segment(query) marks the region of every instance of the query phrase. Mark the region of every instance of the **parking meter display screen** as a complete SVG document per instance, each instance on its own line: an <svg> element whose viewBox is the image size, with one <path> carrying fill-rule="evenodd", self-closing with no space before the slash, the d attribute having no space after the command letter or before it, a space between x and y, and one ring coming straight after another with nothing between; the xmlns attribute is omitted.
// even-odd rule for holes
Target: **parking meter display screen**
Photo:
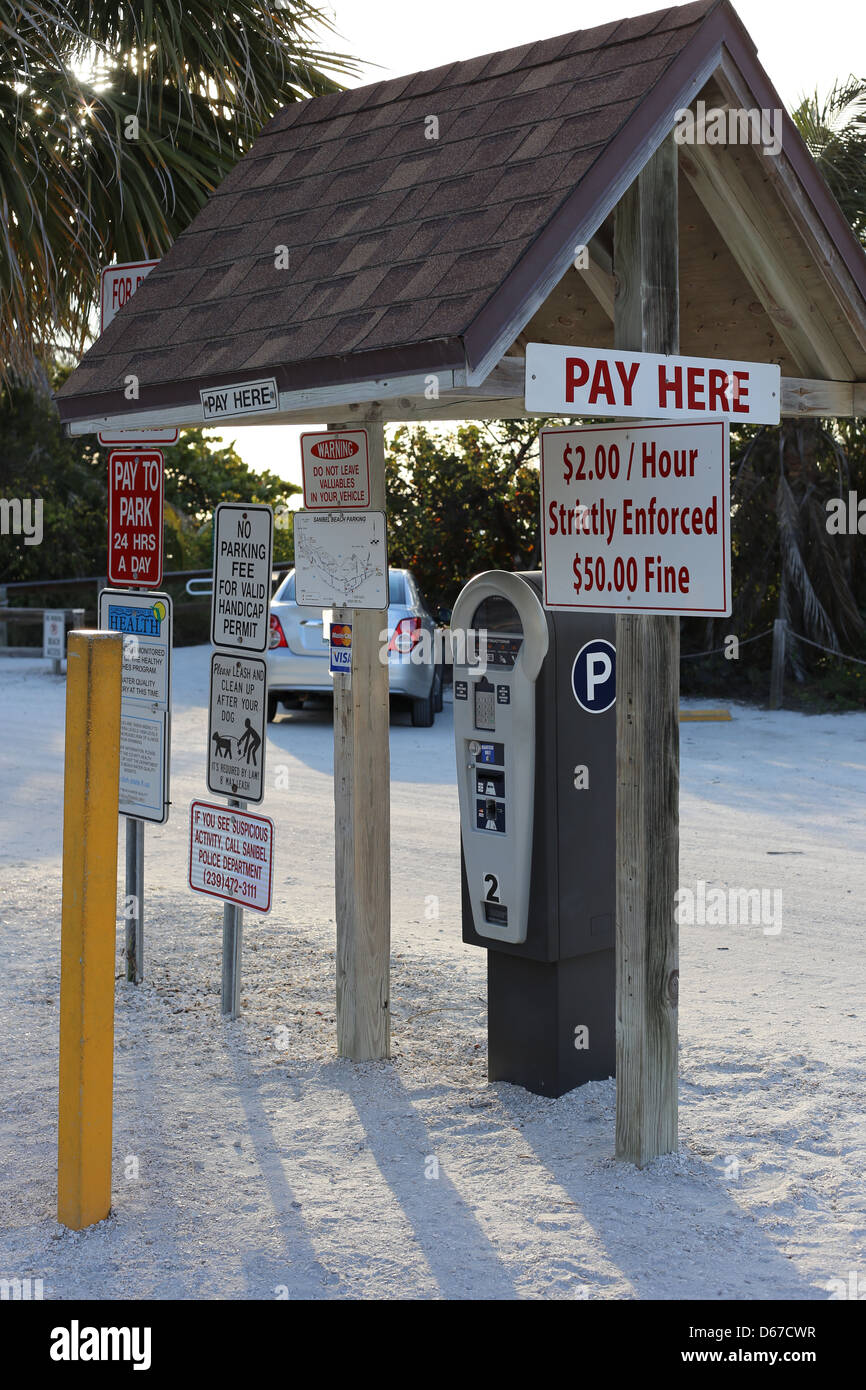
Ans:
<svg viewBox="0 0 866 1390"><path fill-rule="evenodd" d="M519 614L511 602L499 595L490 595L483 600L475 611L472 626L476 633L486 632L486 647L485 656L488 665L512 668L519 654L523 640L523 627Z"/></svg>

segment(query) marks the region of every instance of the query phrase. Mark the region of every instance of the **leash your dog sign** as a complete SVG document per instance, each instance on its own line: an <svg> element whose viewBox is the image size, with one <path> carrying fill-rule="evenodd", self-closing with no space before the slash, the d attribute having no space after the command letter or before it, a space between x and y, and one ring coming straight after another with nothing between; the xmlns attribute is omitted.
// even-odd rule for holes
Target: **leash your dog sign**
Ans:
<svg viewBox="0 0 866 1390"><path fill-rule="evenodd" d="M207 788L213 793L249 802L260 803L264 795L264 769L267 696L267 669L265 661L257 658L213 652L211 660L210 698L209 707Z"/></svg>

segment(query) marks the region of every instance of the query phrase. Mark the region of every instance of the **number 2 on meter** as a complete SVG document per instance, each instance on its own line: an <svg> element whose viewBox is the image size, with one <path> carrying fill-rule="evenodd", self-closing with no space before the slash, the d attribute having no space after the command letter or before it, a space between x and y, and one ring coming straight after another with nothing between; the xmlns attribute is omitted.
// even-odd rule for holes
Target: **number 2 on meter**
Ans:
<svg viewBox="0 0 866 1390"><path fill-rule="evenodd" d="M498 894L499 890L499 885L497 876L491 873L488 873L483 876L484 885L491 885L485 895L485 901L498 904L500 902Z"/></svg>

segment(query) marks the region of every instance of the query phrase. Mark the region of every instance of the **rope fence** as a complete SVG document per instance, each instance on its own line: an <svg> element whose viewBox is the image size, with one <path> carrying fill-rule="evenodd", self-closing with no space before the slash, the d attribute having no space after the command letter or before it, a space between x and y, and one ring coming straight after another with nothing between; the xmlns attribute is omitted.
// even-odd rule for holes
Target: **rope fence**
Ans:
<svg viewBox="0 0 866 1390"><path fill-rule="evenodd" d="M724 654L727 648L723 647L697 653L681 654L680 660L685 660L696 659L715 654ZM755 636L739 641L739 646L747 645L769 635L774 631L771 627L764 632Z"/></svg>
<svg viewBox="0 0 866 1390"><path fill-rule="evenodd" d="M835 657L840 660L866 666L866 660L845 654L808 639L788 628L788 635L794 640L800 641ZM680 661L697 659L717 654L724 654L726 650L725 646L697 653L680 654ZM741 647L760 640L772 634L775 629L769 628L763 632L747 639L739 640L739 646Z"/></svg>

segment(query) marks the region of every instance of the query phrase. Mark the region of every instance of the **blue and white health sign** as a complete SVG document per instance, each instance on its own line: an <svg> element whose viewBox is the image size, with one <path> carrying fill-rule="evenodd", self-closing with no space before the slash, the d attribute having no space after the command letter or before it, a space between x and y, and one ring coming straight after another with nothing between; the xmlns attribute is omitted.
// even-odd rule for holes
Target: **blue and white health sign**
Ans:
<svg viewBox="0 0 866 1390"><path fill-rule="evenodd" d="M121 687L120 814L163 824L168 819L169 795L171 664L173 621L172 600L168 594L135 590L104 589L99 596L99 628L123 634L122 682Z"/></svg>

